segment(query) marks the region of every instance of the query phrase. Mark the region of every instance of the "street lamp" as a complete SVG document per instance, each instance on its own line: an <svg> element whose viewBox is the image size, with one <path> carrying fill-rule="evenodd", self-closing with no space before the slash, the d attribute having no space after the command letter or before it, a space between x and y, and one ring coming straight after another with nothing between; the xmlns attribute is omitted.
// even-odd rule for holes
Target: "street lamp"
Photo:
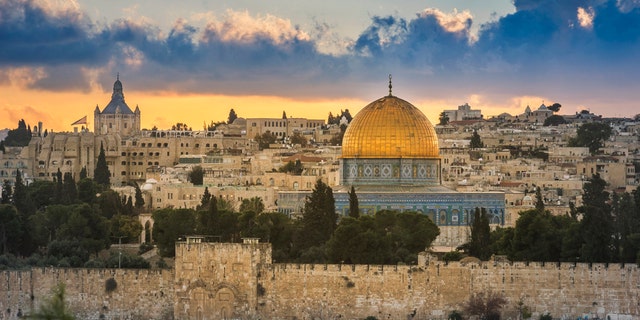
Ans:
<svg viewBox="0 0 640 320"><path fill-rule="evenodd" d="M121 259L122 251L121 246L122 242L121 242L123 238L127 238L127 236L114 236L114 238L118 238L119 241L118 242L119 251L118 260L118 267L120 270L121 266Z"/></svg>

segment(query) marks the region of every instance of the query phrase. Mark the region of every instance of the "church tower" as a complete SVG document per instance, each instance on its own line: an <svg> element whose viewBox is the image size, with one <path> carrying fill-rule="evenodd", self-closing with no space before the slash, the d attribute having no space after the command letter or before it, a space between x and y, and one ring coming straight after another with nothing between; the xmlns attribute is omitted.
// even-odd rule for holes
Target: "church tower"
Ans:
<svg viewBox="0 0 640 320"><path fill-rule="evenodd" d="M123 87L118 75L113 87L113 91L111 100L101 112L97 105L94 111L94 132L99 135L116 133L122 136L128 136L136 134L140 131L140 110L137 105L134 112L131 110L124 100Z"/></svg>

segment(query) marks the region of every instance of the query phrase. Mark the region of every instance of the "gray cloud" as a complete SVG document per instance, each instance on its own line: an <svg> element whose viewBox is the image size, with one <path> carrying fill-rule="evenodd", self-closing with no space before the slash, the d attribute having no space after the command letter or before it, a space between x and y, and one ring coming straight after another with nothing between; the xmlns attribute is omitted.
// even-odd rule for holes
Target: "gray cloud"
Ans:
<svg viewBox="0 0 640 320"><path fill-rule="evenodd" d="M480 27L477 39L470 36L471 16L447 14L434 10L426 10L409 19L393 16L373 16L370 25L340 54L327 54L318 48L319 35L310 35L276 17L255 18L239 15L198 27L180 19L166 35L159 31L158 27L129 20L120 20L98 27L81 12L72 10L48 11L30 0L8 0L0 3L0 68L31 67L44 68L46 76L30 84L34 88L49 90L88 90L84 69L102 69L100 81L108 91L116 71L124 74L129 88L137 90L171 90L196 93L281 95L295 97L360 95L375 83L382 95L387 72L393 73L409 96L426 96L436 98L480 94L501 99L509 95L529 95L550 96L559 101L586 101L604 107L608 98L593 94L630 95L627 83L634 82L640 66L636 61L640 48L640 9L624 1L606 0L595 1L514 0L516 11ZM578 8L592 12L593 18L589 27L581 26L577 16ZM311 32L329 33L327 25Z"/></svg>

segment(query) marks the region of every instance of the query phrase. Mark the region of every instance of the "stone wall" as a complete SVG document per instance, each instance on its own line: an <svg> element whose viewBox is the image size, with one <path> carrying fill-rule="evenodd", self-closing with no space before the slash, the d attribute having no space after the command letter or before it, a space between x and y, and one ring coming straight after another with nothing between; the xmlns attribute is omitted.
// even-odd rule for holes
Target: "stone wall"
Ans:
<svg viewBox="0 0 640 320"><path fill-rule="evenodd" d="M182 242L176 244L176 266L174 271L111 269L65 269L43 268L26 271L0 271L0 319L16 319L20 310L24 315L50 297L51 290L60 282L66 284L68 303L79 319L174 319L220 319L224 318L255 319L361 319L371 315L381 319L444 319L452 310L459 310L472 294L491 292L503 294L508 301L503 310L503 318L517 318L518 301L531 308L535 317L548 311L555 318L574 319L579 316L631 315L627 319L640 319L640 269L637 265L552 263L517 263L494 261L468 264L421 260L419 265L333 265L272 263L271 245L253 240L243 244ZM107 293L106 283L111 277L117 282L117 289Z"/></svg>
<svg viewBox="0 0 640 320"><path fill-rule="evenodd" d="M166 270L99 269L36 268L31 270L17 271L4 271L0 273L0 319L18 319L19 314L26 315L35 310L44 302L52 298L52 290L60 283L64 283L66 292L65 298L71 311L75 314L77 319L173 319L174 285L174 275L172 271ZM116 288L108 292L106 284L108 279L115 279Z"/></svg>
<svg viewBox="0 0 640 320"><path fill-rule="evenodd" d="M503 310L503 318L517 318L517 305L520 300L536 314L548 312L555 317L575 318L585 314L598 314L602 319L607 314L623 314L640 315L640 280L638 266L571 264L486 263L463 265L459 263L433 263L423 266L314 265L275 264L261 268L258 283L265 288L265 293L258 298L257 314L267 318L357 318L374 316L380 319L406 319L411 317L418 319L445 318L452 310L460 310L471 294L491 291L504 294L508 302Z"/></svg>
<svg viewBox="0 0 640 320"><path fill-rule="evenodd" d="M374 316L380 319L420 319L445 318L451 311L462 309L462 305L472 294L491 292L502 294L508 299L502 313L505 318L517 318L517 302L521 301L537 315L549 312L555 317L575 318L584 315L605 317L608 313L640 316L640 269L635 265L620 265L557 263L528 263L491 262L464 264L433 261L414 266L394 265L337 265L283 264L271 263L271 247L264 244L223 244L204 243L195 245L177 244L182 259L176 262L176 296L181 300L176 303L176 318L182 318L177 312L188 318L206 318L209 313L214 319L224 315L241 318L292 319L354 319ZM179 263L190 267L181 269ZM200 313L186 311L198 309ZM222 307L226 313L219 313Z"/></svg>

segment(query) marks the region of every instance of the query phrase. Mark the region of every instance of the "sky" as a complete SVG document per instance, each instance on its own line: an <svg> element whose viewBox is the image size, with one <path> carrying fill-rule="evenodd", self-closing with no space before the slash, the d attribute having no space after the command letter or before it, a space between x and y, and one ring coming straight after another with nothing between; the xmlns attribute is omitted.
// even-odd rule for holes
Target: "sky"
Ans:
<svg viewBox="0 0 640 320"><path fill-rule="evenodd" d="M199 131L207 123L226 120L231 108L241 117L280 117L284 110L288 116L322 119L348 108L353 115L372 101L388 94L388 76L393 75L393 94L414 104L435 124L440 112L467 103L488 117L502 113L519 114L528 105L535 109L541 104L561 103L561 115L586 110L605 116L630 117L640 112L638 82L640 71L640 0L389 0L319 1L293 0L178 1L156 0L0 0L0 128L15 128L21 118L32 126L42 121L46 130L72 131L71 123L87 114L92 129L95 106L102 109L108 104L117 74L123 83L125 99L131 108L140 107L143 127L165 129L180 121Z"/></svg>

